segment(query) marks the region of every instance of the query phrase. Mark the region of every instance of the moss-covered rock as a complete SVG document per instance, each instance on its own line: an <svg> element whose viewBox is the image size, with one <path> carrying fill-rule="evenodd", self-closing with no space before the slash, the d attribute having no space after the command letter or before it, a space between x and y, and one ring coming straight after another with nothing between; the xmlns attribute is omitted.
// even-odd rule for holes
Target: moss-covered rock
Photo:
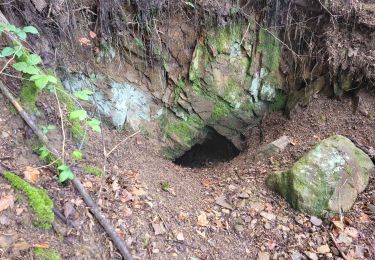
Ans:
<svg viewBox="0 0 375 260"><path fill-rule="evenodd" d="M52 210L53 208L53 203L45 190L36 188L32 186L28 183L13 173L11 172L4 172L4 176L10 183L14 188L23 192L27 195L29 203L35 214L34 224L38 227L45 229L50 229L54 220L54 214Z"/></svg>
<svg viewBox="0 0 375 260"><path fill-rule="evenodd" d="M322 141L313 149L298 161L287 171L274 173L269 176L267 180L267 185L279 193L295 208L309 214L322 217L328 213L336 213L349 210L353 204L358 194L364 190L368 184L370 172L374 170L374 165L371 160L363 151L359 149L347 138L339 135L334 135Z"/></svg>

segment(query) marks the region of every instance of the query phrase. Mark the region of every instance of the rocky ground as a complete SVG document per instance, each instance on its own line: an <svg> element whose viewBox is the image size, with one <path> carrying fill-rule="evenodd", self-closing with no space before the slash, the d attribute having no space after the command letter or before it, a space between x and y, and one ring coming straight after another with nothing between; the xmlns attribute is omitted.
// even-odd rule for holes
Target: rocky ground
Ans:
<svg viewBox="0 0 375 260"><path fill-rule="evenodd" d="M274 171L286 169L301 157L319 141L333 134L343 134L368 147L375 147L375 94L363 93L360 107L354 115L351 99L334 100L323 97L313 99L310 105L294 113L290 120L277 113L268 114L263 121L261 129L255 128L248 133L248 149L229 162L216 163L202 168L184 168L162 158L158 155L156 142L149 137L139 134L119 146L110 156L106 165L107 173L101 177L83 173L78 176L129 246L135 259L339 259L375 259L375 179L372 175L368 187L359 197L351 210L336 218L322 220L293 210L285 200L266 187L265 178ZM32 226L33 213L24 196L9 185L4 178L0 177L0 257L6 259L32 259L35 248L47 248L57 250L63 259L120 259L114 247L72 186L59 184L54 170L42 163L32 149L33 138L29 130L1 96L0 127L0 161L2 169L9 169L24 177L31 171L38 170L35 185L46 189L53 200L56 208L70 222L64 223L57 217L50 232ZM130 134L104 128L102 139L93 133L89 133L89 141L84 148L85 159L75 166L79 171L84 164L103 168L103 145L109 150ZM253 155L259 146L273 141L283 135L291 136L292 142L283 152L262 160L254 160ZM76 144L69 139L66 149L72 149ZM57 135L58 129L49 134Z"/></svg>

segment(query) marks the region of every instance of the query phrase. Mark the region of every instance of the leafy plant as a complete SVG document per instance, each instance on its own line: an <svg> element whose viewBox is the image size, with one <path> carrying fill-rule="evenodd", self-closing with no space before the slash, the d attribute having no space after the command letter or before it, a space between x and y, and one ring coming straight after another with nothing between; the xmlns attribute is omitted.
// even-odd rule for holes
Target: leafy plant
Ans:
<svg viewBox="0 0 375 260"><path fill-rule="evenodd" d="M0 58L8 59L5 65L11 64L12 68L21 73L27 84L23 84L29 91L22 91L33 96L29 99L34 105L39 93L45 89L50 90L60 100L65 104L67 100L70 102L67 106L69 123L71 123L71 129L72 133L83 124L91 128L96 132L101 132L100 121L95 118L91 118L86 111L82 107L77 100L88 101L90 96L95 93L90 90L83 90L74 92L73 95L76 99L72 98L71 94L66 94L67 97L61 98L60 92L66 92L60 87L61 81L54 75L50 72L45 71L40 65L42 64L42 58L28 49L21 43L27 39L28 34L39 35L38 30L32 26L27 26L22 28L18 28L11 24L0 23L0 35L5 32L13 41L12 46L5 46L0 52ZM59 167L56 168L60 171L59 177L60 183L68 180L72 180L74 176L70 168L61 160L56 160L45 145L36 150L43 161L50 163L52 162ZM45 135L50 131L55 129L56 127L52 125L45 126L40 124L41 129ZM72 159L79 160L83 158L81 151L75 150L71 155ZM10 61L16 60L13 64ZM76 102L79 106L74 106Z"/></svg>
<svg viewBox="0 0 375 260"><path fill-rule="evenodd" d="M72 159L75 160L82 160L83 158L82 152L79 150L74 150L71 155Z"/></svg>
<svg viewBox="0 0 375 260"><path fill-rule="evenodd" d="M44 134L46 134L51 131L56 129L56 126L54 125L46 125L48 126L43 125L39 125L39 126Z"/></svg>
<svg viewBox="0 0 375 260"><path fill-rule="evenodd" d="M73 95L79 99L84 101L88 101L89 100L89 96L93 94L94 94L94 92L90 90L84 89L86 90L78 91L73 92Z"/></svg>
<svg viewBox="0 0 375 260"><path fill-rule="evenodd" d="M74 179L74 175L70 168L66 165L65 164L61 165L57 168L60 172L59 176L59 180L61 183L66 181L67 180L72 180Z"/></svg>

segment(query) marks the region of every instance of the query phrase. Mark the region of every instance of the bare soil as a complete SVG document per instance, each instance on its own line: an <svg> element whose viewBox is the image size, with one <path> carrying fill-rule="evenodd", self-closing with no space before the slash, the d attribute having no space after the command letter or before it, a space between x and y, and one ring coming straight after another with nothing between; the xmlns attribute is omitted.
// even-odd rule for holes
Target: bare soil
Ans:
<svg viewBox="0 0 375 260"><path fill-rule="evenodd" d="M361 105L354 115L351 99L335 100L320 96L314 99L308 107L300 109L289 120L279 113L268 114L263 121L262 129L255 128L248 133L249 148L229 162L215 163L204 168L184 168L162 158L158 154L158 142L147 136L139 134L118 147L111 155L105 165L107 173L100 177L82 173L78 176L129 246L135 259L255 259L259 255L268 255L274 259L307 259L308 251L316 254L321 259L343 259L342 252L349 259L375 259L375 214L370 205L375 205L375 177L371 176L369 187L360 195L353 208L342 216L351 239L347 244L337 242L339 231L332 224L330 219L324 220L322 225L314 226L307 215L295 211L280 197L267 188L264 183L266 176L274 171L286 169L319 141L333 134L343 134L369 148L375 147L375 93L361 93ZM0 196L12 195L16 198L14 206L0 212L0 243L10 236L14 239L8 243L8 248L0 247L0 258L11 259L32 259L32 248L43 246L58 250L63 259L120 259L118 253L71 184L59 185L55 170L44 166L32 150L33 138L29 130L18 116L11 111L4 98L0 96L1 107L0 112L0 165L21 175L27 166L38 167L41 173L36 185L45 188L54 201L56 209L69 219L70 224L65 224L57 217L52 231L42 231L31 224L32 212L24 196L13 188L0 176ZM84 149L85 159L74 166L79 172L83 165L95 165L103 169L104 164L103 147L108 151L131 133L104 128L102 138L90 132ZM291 136L294 142L282 153L261 161L253 161L253 154L260 145L270 142L283 135ZM69 138L66 150L73 150L77 144ZM49 118L50 122L58 125L58 120ZM328 245L328 251L323 253L324 245ZM49 102L53 111L54 102Z"/></svg>

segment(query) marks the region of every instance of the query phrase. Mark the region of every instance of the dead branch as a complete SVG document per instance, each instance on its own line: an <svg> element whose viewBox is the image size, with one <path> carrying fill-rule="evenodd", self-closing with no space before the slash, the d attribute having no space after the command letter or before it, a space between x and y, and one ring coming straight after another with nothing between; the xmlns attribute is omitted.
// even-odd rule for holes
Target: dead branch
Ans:
<svg viewBox="0 0 375 260"><path fill-rule="evenodd" d="M103 227L106 232L114 242L117 248L120 252L124 259L131 260L133 259L125 243L119 236L116 232L114 228L108 220L104 216L99 208L85 189L79 179L75 176L72 181L73 184L83 198L86 203L98 221ZM6 97L8 99L9 99L23 119L32 129L39 139L55 157L60 158L61 156L58 151L58 150L49 143L48 139L18 102L10 92L6 86L0 81L0 89Z"/></svg>

